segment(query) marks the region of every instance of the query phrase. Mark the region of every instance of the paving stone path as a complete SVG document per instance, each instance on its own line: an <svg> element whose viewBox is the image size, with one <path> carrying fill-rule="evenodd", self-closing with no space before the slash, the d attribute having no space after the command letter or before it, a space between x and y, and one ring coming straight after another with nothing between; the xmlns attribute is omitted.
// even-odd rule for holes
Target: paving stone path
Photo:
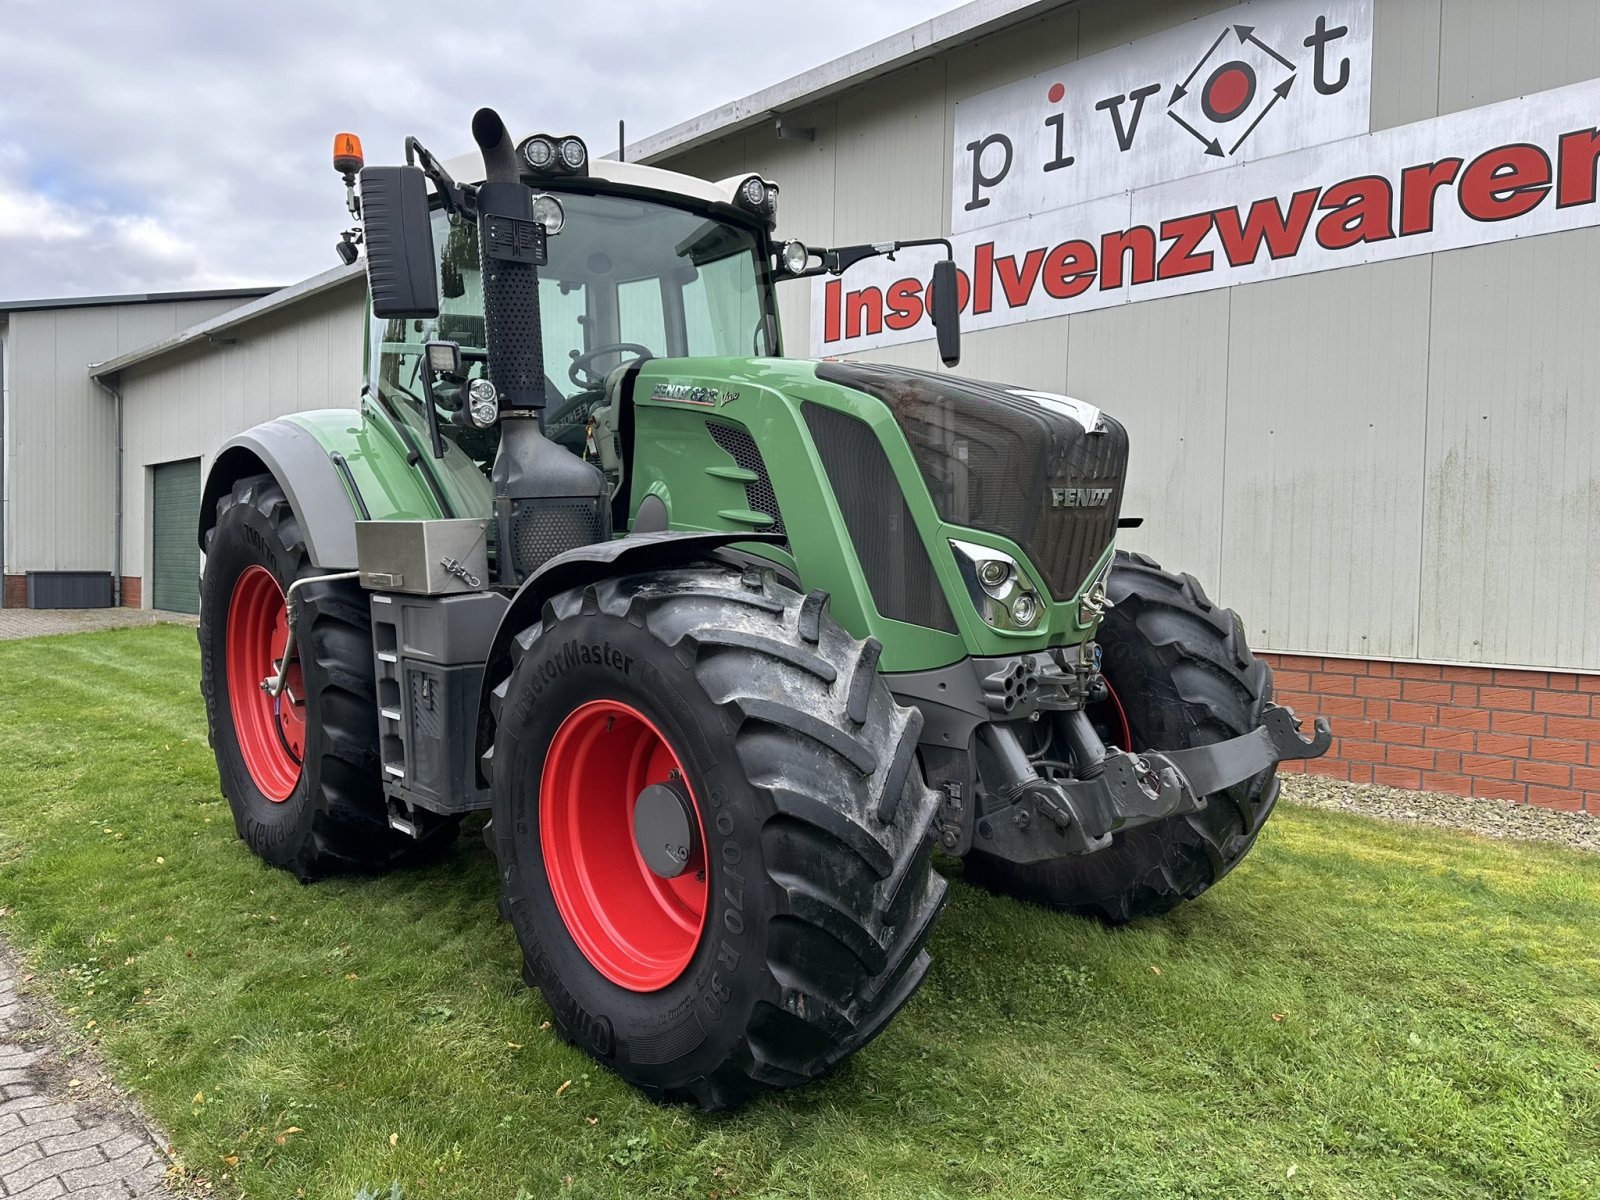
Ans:
<svg viewBox="0 0 1600 1200"><path fill-rule="evenodd" d="M49 1040L49 1022L17 992L18 974L13 956L0 945L0 1196L10 1200L48 1200L57 1196L85 1200L123 1200L172 1196L165 1185L167 1161L149 1127L121 1102L87 1062L70 1068L82 1080L72 1089L67 1071L56 1059ZM78 1098L87 1089L91 1096Z"/></svg>
<svg viewBox="0 0 1600 1200"><path fill-rule="evenodd" d="M183 614L128 608L76 609L28 609L0 608L0 641L51 635L166 623L197 624L197 618Z"/></svg>

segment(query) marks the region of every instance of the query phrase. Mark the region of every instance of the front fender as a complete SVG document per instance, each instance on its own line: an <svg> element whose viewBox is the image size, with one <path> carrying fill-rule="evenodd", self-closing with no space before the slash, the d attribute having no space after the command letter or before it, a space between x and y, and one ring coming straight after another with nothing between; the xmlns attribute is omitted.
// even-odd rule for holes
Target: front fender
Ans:
<svg viewBox="0 0 1600 1200"><path fill-rule="evenodd" d="M511 671L509 646L514 636L538 620L546 601L562 593L603 579L660 571L699 561L734 543L783 543L782 534L734 531L705 533L669 532L642 533L575 548L551 558L522 584L501 617L492 640L480 690L476 735L478 763L491 744L493 733L489 695Z"/></svg>

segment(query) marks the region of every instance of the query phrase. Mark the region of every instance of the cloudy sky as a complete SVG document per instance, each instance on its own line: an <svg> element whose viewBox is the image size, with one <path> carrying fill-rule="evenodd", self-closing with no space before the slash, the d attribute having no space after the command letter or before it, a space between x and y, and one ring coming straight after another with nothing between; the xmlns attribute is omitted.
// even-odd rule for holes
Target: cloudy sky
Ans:
<svg viewBox="0 0 1600 1200"><path fill-rule="evenodd" d="M443 158L470 149L470 114L483 103L496 107L514 128L579 132L601 153L614 147L619 116L631 142L952 8L958 0L495 0L435 4L334 0L0 0L0 300L289 283L337 264L332 247L347 223L342 187L329 164L331 135L346 128L361 135L369 161L401 161L403 136L412 132Z"/></svg>

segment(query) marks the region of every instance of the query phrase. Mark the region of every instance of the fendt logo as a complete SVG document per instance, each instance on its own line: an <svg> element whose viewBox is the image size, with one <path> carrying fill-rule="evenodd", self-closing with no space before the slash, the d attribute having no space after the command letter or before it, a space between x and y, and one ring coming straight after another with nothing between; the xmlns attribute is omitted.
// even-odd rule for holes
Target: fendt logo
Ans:
<svg viewBox="0 0 1600 1200"><path fill-rule="evenodd" d="M1108 505L1112 494L1112 488L1055 487L1051 489L1051 508L1100 508Z"/></svg>

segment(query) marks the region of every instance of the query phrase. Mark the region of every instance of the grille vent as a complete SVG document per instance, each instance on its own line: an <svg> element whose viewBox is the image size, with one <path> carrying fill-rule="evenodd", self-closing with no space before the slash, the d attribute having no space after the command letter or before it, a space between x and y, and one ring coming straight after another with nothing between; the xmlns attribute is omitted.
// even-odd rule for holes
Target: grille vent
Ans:
<svg viewBox="0 0 1600 1200"><path fill-rule="evenodd" d="M786 528L764 460L751 435L740 427L708 422L707 429L714 442L731 456L739 468L756 473L758 479L745 484L747 506L752 511L764 513L774 519L770 531L786 537Z"/></svg>

